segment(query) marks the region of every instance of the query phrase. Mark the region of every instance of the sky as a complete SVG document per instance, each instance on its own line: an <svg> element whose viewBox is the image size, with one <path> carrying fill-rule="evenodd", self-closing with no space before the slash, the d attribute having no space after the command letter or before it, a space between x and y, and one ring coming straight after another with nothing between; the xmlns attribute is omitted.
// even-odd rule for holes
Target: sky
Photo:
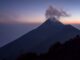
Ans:
<svg viewBox="0 0 80 60"><path fill-rule="evenodd" d="M46 8L47 10L50 5L57 7L56 8L64 9L62 10L64 10L71 15L69 16L71 17L63 17L59 20L63 23L66 24L80 24L80 16L79 18L80 14L80 0L0 0L0 47L1 47L11 42L12 41L16 40L17 38L34 29L39 26L46 20L45 15ZM80 25L73 25L76 27L80 29Z"/></svg>
<svg viewBox="0 0 80 60"><path fill-rule="evenodd" d="M15 23L21 23L23 24L27 23L25 24L30 23L41 23L45 21L46 20L45 16L45 12L49 5L56 6L54 7L60 8L64 10L70 14L72 16L68 17L63 17L59 20L62 22L66 24L80 24L80 0L0 0L0 21L1 25L3 22L3 24L8 23L8 24Z"/></svg>

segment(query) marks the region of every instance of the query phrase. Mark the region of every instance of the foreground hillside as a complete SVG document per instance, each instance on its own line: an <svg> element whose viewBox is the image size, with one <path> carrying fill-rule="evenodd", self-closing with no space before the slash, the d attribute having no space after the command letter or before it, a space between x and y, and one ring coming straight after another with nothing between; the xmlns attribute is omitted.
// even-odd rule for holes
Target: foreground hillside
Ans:
<svg viewBox="0 0 80 60"><path fill-rule="evenodd" d="M19 60L80 60L80 37L78 34L77 36L73 38L68 41L66 41L66 42L62 44L58 42L50 47L47 53L38 55L35 53L26 53L21 55L16 59Z"/></svg>

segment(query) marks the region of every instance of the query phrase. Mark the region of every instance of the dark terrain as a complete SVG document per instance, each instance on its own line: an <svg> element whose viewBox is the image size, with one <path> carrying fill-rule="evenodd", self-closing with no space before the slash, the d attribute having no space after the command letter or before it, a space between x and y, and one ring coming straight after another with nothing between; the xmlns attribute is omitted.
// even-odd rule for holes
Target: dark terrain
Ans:
<svg viewBox="0 0 80 60"><path fill-rule="evenodd" d="M79 30L71 25L65 25L58 20L54 18L53 19L49 19L46 21L41 25L35 29L34 29L31 31L25 34L19 38L18 38L6 45L0 48L0 59L3 60L3 59L10 60L16 60L16 58L22 54L27 53L28 53L30 54L28 55L31 59L31 55L32 57L35 56L33 57L37 56L35 53L40 54L42 55L38 56L38 57L42 59L46 59L45 57L47 57L47 59L51 59L52 59L54 55L54 59L61 58L63 59L64 58L63 55L59 55L61 54L65 54L66 55L65 50L69 49L67 48L67 49L63 47L65 46L67 46L65 45L70 43L65 43L65 41L67 41L72 38L73 38L77 35L80 35L80 30ZM53 48L49 48L54 44L55 44L54 46ZM28 52L36 52L34 53L30 53ZM59 57L57 55L62 56L58 58ZM64 52L62 51L63 49L64 51ZM68 57L69 57L71 56L66 56ZM61 42L59 43L56 42ZM76 49L75 45L74 46ZM70 50L71 48L69 47ZM56 44L54 43L58 43ZM57 47L55 46L57 45ZM79 46L78 47L79 49ZM47 52L49 53L46 53ZM47 54L44 54L45 53Z"/></svg>
<svg viewBox="0 0 80 60"><path fill-rule="evenodd" d="M80 60L80 37L78 34L77 36L73 38L68 41L66 41L66 42L62 44L59 42L56 43L52 45L49 49L47 53L42 54L38 55L35 53L26 53L21 55L16 59L19 60Z"/></svg>

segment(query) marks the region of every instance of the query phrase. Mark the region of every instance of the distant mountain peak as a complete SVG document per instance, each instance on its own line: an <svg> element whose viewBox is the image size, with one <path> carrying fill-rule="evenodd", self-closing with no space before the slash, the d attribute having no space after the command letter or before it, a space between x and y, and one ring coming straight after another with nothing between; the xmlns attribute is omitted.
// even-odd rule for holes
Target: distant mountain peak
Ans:
<svg viewBox="0 0 80 60"><path fill-rule="evenodd" d="M55 26L55 27L58 26L64 26L64 24L60 22L60 21L55 18L51 19L48 19L40 26L47 25L50 27L51 26ZM53 27L53 28L54 28L54 27Z"/></svg>
<svg viewBox="0 0 80 60"><path fill-rule="evenodd" d="M59 20L55 18L50 18L52 19L47 19L46 23L47 22L50 22L53 23L51 22L56 23L62 24Z"/></svg>

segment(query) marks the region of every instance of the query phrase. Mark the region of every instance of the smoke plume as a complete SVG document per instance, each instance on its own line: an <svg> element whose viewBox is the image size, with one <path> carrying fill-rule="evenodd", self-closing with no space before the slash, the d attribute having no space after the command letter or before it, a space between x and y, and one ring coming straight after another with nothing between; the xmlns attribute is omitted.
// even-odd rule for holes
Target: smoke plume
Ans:
<svg viewBox="0 0 80 60"><path fill-rule="evenodd" d="M48 6L50 7L46 10L46 14L45 15L47 19L55 18L58 19L61 17L68 17L70 15L68 13L61 9L58 9L52 6Z"/></svg>

